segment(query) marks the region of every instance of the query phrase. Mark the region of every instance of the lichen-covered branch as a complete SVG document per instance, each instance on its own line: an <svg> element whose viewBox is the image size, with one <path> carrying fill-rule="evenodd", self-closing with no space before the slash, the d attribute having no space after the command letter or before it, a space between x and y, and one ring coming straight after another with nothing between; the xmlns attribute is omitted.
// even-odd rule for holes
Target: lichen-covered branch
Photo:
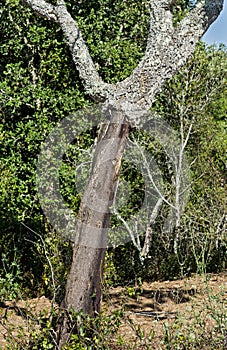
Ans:
<svg viewBox="0 0 227 350"><path fill-rule="evenodd" d="M44 0L22 0L23 3L30 8L37 14L42 17L54 22L58 22L56 12L56 7L48 3Z"/></svg>
<svg viewBox="0 0 227 350"><path fill-rule="evenodd" d="M149 29L149 34L147 42L147 47L146 51L150 50L154 45L157 46L163 45L163 34L167 42L170 39L173 32L173 22L172 18L173 16L170 10L170 6L168 5L169 1L162 1L156 2L158 1L152 2L150 0L149 5L150 19L149 24L150 28Z"/></svg>
<svg viewBox="0 0 227 350"><path fill-rule="evenodd" d="M52 21L59 24L63 32L65 40L69 47L75 64L84 85L86 92L93 98L97 100L106 100L110 89L111 85L104 82L99 75L95 67L95 65L90 55L86 44L83 38L80 30L75 19L74 20L68 11L64 0L57 0L57 5L54 6L48 3L44 0L22 0L24 4L31 8L35 13Z"/></svg>
<svg viewBox="0 0 227 350"><path fill-rule="evenodd" d="M86 44L83 39L81 32L78 27L76 21L72 17L67 10L64 0L57 0L57 10L58 22L63 30L64 36L71 50L72 56L84 85L85 89L90 96L96 99L101 100L105 100L108 96L108 91L110 87L107 83L103 82L95 67L94 63L91 58Z"/></svg>
<svg viewBox="0 0 227 350"><path fill-rule="evenodd" d="M176 43L175 48L175 52L178 50L182 57L181 60L186 61L187 57L193 53L196 44L209 27L215 20L221 12L223 5L224 0L205 0L203 1L199 1L195 6L179 24L176 29L174 39Z"/></svg>
<svg viewBox="0 0 227 350"><path fill-rule="evenodd" d="M138 104L146 109L149 109L157 94L161 89L165 81L172 77L175 73L187 60L193 54L196 44L210 25L218 16L222 9L224 0L206 0L198 1L195 5L178 25L177 27L173 27L172 22L172 15L170 9L172 1L149 0L150 18L150 29L148 38L146 51L140 63L128 78L118 84L119 96L116 96L116 99L121 99L123 94L131 104ZM125 94L122 93L125 89Z"/></svg>
<svg viewBox="0 0 227 350"><path fill-rule="evenodd" d="M195 6L180 23L179 28L179 32L182 35L186 35L190 40L190 36L194 36L198 35L200 38L214 21L216 20L223 8L224 0L204 0L202 1L198 1ZM192 26L194 30L192 33Z"/></svg>

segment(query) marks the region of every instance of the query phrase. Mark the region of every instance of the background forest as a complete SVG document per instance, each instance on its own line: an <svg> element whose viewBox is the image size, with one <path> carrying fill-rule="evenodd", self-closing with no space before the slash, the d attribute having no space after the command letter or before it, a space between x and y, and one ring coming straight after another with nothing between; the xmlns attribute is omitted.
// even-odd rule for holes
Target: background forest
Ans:
<svg viewBox="0 0 227 350"><path fill-rule="evenodd" d="M54 230L46 219L40 207L36 186L36 167L41 145L50 132L63 117L94 104L85 93L71 58L69 50L62 39L62 33L58 26L38 17L18 0L3 0L0 9L0 169L0 250L1 254L0 271L0 301L44 295L58 303L62 300L72 252L71 243ZM227 147L226 128L227 96L227 52L225 46L209 47L200 42L191 60L165 86L152 107L175 131L191 130L185 153L190 164L190 174L191 180L188 201L178 229L162 231L162 223L166 208L163 208L154 224L148 253L142 259L140 250L132 242L108 250L105 269L104 284L106 289L116 286L182 278L193 273L215 273L226 270L226 152ZM101 0L68 3L71 12L76 18L101 76L108 82L115 82L127 78L142 57L146 44L147 28L147 9L144 1L139 2L132 0L113 2ZM70 207L77 211L81 196L75 185L75 157L83 163L83 154L74 143L63 160L60 173L62 194ZM126 162L120 177L131 185L131 195L126 206L121 207L121 217L127 218L137 210L143 197L143 180L138 172ZM156 145L150 137L135 130L134 135L140 139L146 150L152 154L161 169L166 172L165 158L160 145ZM94 129L80 134L79 147L86 150L93 144L98 132ZM175 10L175 23L187 12L187 4L182 2ZM45 348L43 339L36 349L52 349L51 345ZM112 226L117 225L118 217L113 217ZM75 346L71 349L85 349L90 347ZM167 173L165 178L167 189L169 178ZM178 238L176 248L176 234Z"/></svg>

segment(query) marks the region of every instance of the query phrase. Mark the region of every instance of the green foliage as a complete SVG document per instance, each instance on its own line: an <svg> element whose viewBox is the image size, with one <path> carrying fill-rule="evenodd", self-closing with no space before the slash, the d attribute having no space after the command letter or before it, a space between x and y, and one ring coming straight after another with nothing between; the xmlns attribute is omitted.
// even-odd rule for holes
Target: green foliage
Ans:
<svg viewBox="0 0 227 350"><path fill-rule="evenodd" d="M3 254L2 257L3 271L5 272L0 275L0 302L3 302L7 300L13 300L15 299L21 294L20 289L20 283L22 279L22 272L20 271L20 267L17 263L16 260L16 252L14 252L15 254L14 262L12 262L10 266L7 265L8 261L7 257Z"/></svg>
<svg viewBox="0 0 227 350"><path fill-rule="evenodd" d="M224 349L226 346L226 321L223 301L224 295L222 288L218 293L213 293L206 281L207 287L205 294L204 303L201 305L197 305L195 301L192 301L192 318L189 324L185 323L184 315L178 317L173 323L165 322L163 326L164 330L163 348L167 350L172 349L177 349L182 350L186 349L193 350L205 349L209 350L214 348L220 350ZM207 315L214 321L211 326L207 320Z"/></svg>
<svg viewBox="0 0 227 350"><path fill-rule="evenodd" d="M201 263L209 271L217 271L225 266L225 254L226 240L224 236L224 216L226 205L226 156L225 152L227 145L226 130L227 92L226 88L227 72L227 54L224 45L218 48L212 47L206 48L204 44L200 43L191 59L176 76L171 79L155 102L154 107L177 130L183 122L185 135L192 124L192 130L186 151L188 158L191 162L191 186L190 197L182 223L184 232L184 241L192 244L189 250L193 255L197 265L201 270ZM185 250L180 248L181 256L185 257Z"/></svg>
<svg viewBox="0 0 227 350"><path fill-rule="evenodd" d="M72 324L74 324L74 328L76 325L77 332L71 336L70 342L68 345L64 346L64 350L71 350L100 349L105 349L107 350L112 348L111 344L113 335L116 333L122 321L122 311L114 311L110 316L102 315L97 315L97 317L93 318L86 316L81 313L72 314Z"/></svg>
<svg viewBox="0 0 227 350"><path fill-rule="evenodd" d="M97 0L99 1L80 2L75 5L70 2L69 5L73 13L75 12L79 27L90 50L92 57L96 63L98 71L105 80L112 83L126 78L136 66L143 55L145 50L148 31L148 10L145 0L140 1L130 0L123 1Z"/></svg>

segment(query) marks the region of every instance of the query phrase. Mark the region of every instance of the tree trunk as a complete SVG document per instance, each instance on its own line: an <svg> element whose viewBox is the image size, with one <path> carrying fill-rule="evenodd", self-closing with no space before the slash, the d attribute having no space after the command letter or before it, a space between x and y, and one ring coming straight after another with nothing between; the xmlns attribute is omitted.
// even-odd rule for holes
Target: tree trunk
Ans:
<svg viewBox="0 0 227 350"><path fill-rule="evenodd" d="M64 0L57 0L55 6L44 0L21 0L41 16L60 25L78 71L87 93L97 101L114 101L119 104L125 103L135 111L130 116L135 118L136 124L142 120L143 112L149 110L157 94L161 89L164 83L173 76L192 54L198 41L211 24L217 17L222 9L224 0L209 0L197 1L176 26L174 25L173 10L175 3L171 0L147 0L150 16L149 24L150 28L147 39L147 44L144 56L128 78L115 84L105 83L99 75L77 24L68 11ZM119 172L125 141L129 131L129 126L124 115L116 108L110 112L110 121L102 127L94 158L92 172L79 210L78 223L75 232L76 236L71 270L68 278L64 306L67 312L72 307L77 311L82 310L86 313L93 314L95 310L99 311L101 294L100 284L107 241L107 232L110 219L109 207L113 199ZM65 342L69 335L69 320L65 315L61 337L61 345ZM139 108L137 114L134 106Z"/></svg>
<svg viewBox="0 0 227 350"><path fill-rule="evenodd" d="M65 311L62 324L59 333L59 339L60 348L69 340L71 326L68 314L71 307L77 312L81 310L85 313L93 316L96 312L100 312L101 290L101 282L106 248L107 246L107 233L110 220L110 212L109 207L111 206L114 196L121 164L121 159L123 154L127 136L129 132L129 125L124 114L116 109L109 110L110 120L103 124L100 131L96 148L91 172L83 198L81 202L78 217L78 222L76 230L76 243L73 250L73 260L67 282L65 298L62 306Z"/></svg>

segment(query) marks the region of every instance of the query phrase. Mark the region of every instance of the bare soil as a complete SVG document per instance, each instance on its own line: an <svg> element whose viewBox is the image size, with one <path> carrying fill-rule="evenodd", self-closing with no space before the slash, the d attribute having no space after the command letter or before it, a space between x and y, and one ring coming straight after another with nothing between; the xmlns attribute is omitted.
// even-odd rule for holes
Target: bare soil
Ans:
<svg viewBox="0 0 227 350"><path fill-rule="evenodd" d="M142 328L147 338L147 340L152 331L153 335L152 342L149 342L149 349L165 349L163 341L166 335L167 325L170 332L169 337L173 337L171 331L175 330L175 336L178 332L180 338L185 334L190 332L193 337L209 334L209 339L216 339L218 326L227 326L227 273L202 276L195 275L189 278L185 278L180 280L148 283L143 283L142 288L138 286L136 295L132 297L125 297L125 289L121 288L113 289L110 294L111 307L108 309L113 310L123 303L125 311L125 321L120 330L120 333L123 339L132 343L138 342L138 329ZM207 349L214 350L214 346L209 347L209 345L203 348L203 350ZM222 349L227 350L227 340ZM138 344L138 349L143 348ZM176 349L172 346L171 349Z"/></svg>
<svg viewBox="0 0 227 350"><path fill-rule="evenodd" d="M196 332L200 333L205 332L215 338L218 327L222 327L224 322L226 322L227 292L227 272L219 274L212 274L204 276L199 276L195 275L189 278L172 281L145 283L135 288L131 286L112 288L108 291L107 299L103 302L103 308L108 315L113 311L123 307L124 315L123 321L115 340L115 342L119 334L123 342L130 342L134 345L134 349L147 349L140 344L147 344L149 335L153 334L152 342L149 343L150 349L165 349L163 340L167 335L171 338L173 329L181 335L191 329L192 336L196 336ZM28 300L8 301L0 304L0 349L5 350L10 341L12 348L16 348L16 344L23 344L24 348L29 345L29 335L33 332L39 330L42 320L49 318L51 307L51 302L46 297L42 297ZM138 335L142 327L144 332L142 343L136 345L139 339ZM227 348L227 344L223 343L223 350ZM202 349L215 349L209 346ZM171 330L169 335L168 330Z"/></svg>

